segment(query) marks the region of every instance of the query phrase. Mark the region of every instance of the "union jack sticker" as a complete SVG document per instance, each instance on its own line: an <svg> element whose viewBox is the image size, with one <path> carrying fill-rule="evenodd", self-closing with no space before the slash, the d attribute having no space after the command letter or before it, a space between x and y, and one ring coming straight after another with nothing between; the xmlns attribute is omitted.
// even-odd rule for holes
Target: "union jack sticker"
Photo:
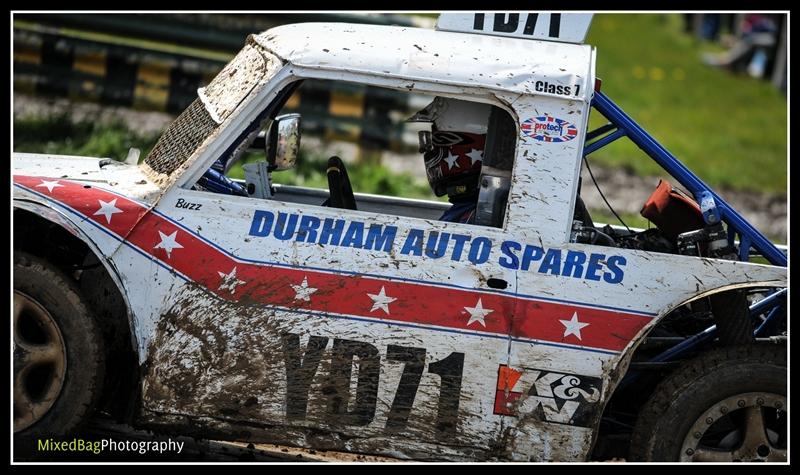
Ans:
<svg viewBox="0 0 800 475"><path fill-rule="evenodd" d="M521 125L522 132L526 135L540 141L547 142L565 142L574 139L578 133L577 127L568 121L550 116L540 116L525 120Z"/></svg>

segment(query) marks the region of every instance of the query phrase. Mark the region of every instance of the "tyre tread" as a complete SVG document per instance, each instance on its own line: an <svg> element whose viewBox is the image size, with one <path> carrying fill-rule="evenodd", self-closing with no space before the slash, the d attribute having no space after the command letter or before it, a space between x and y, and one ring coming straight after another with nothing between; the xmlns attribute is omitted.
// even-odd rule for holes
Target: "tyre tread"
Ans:
<svg viewBox="0 0 800 475"><path fill-rule="evenodd" d="M629 459L633 461L651 461L657 434L663 430L663 424L673 422L664 420L664 415L679 396L705 377L713 374L728 365L740 365L744 363L753 363L774 364L780 361L785 367L786 361L785 347L773 344L749 344L745 345L724 347L711 350L691 360L670 375L656 387L651 397L644 405L638 416L631 439Z"/></svg>
<svg viewBox="0 0 800 475"><path fill-rule="evenodd" d="M83 321L82 331L86 334L85 342L88 346L86 354L81 354L82 358L91 357L91 361L81 360L82 366L90 369L87 383L83 389L90 394L83 401L78 403L77 407L58 430L64 434L77 432L84 425L99 399L102 391L102 383L104 379L104 346L101 333L93 315L89 308L84 304L81 294L75 282L59 270L55 268L42 259L20 251L14 252L15 289L17 285L17 279L36 278L50 286L58 287L66 300L66 306L74 308L87 317ZM41 432L38 423L14 435L21 437L34 436ZM65 376L65 385L69 382L70 377L69 370ZM48 418L46 414L40 422ZM57 401L51 410L57 406Z"/></svg>

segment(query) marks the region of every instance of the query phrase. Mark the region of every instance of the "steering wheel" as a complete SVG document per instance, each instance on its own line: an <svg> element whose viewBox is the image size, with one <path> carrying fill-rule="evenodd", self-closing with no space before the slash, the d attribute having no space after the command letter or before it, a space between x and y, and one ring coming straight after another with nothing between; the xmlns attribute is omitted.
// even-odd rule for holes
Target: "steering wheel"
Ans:
<svg viewBox="0 0 800 475"><path fill-rule="evenodd" d="M330 195L328 202L328 206L336 208L357 210L357 208L351 184L343 161L338 156L332 156L328 161L327 175L329 187Z"/></svg>

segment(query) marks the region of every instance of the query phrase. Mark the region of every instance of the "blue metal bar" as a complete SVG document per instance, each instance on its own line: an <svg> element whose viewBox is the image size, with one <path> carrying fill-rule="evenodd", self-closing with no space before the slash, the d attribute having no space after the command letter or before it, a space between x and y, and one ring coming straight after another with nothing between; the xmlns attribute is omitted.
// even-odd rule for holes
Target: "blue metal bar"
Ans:
<svg viewBox="0 0 800 475"><path fill-rule="evenodd" d="M740 240L739 251L739 260L745 261L749 259L750 248L751 246L751 241L749 237L745 235L742 235Z"/></svg>
<svg viewBox="0 0 800 475"><path fill-rule="evenodd" d="M648 361L651 362L667 362L674 358L680 357L683 354L693 349L697 346L706 342L716 336L716 324L705 330L666 350ZM623 379L620 383L618 389L626 386L636 380L642 371L630 371Z"/></svg>
<svg viewBox="0 0 800 475"><path fill-rule="evenodd" d="M784 288L774 292L770 295L750 306L748 312L751 318L762 313L767 310L770 311L765 320L754 332L754 337L760 336L763 331L778 317L780 308L784 303L782 298L786 296L788 289ZM716 336L716 325L713 325L699 333L666 350L648 361L651 362L667 362L679 357ZM639 375L641 371L630 371L623 379L620 384L620 388L634 381Z"/></svg>
<svg viewBox="0 0 800 475"><path fill-rule="evenodd" d="M696 347L696 346L709 340L716 336L716 325L712 325L704 331L689 338L669 349L663 352L650 360L652 362L660 362L669 361L680 356Z"/></svg>
<svg viewBox="0 0 800 475"><path fill-rule="evenodd" d="M688 190L696 196L703 191L707 191L712 195L723 220L737 231L744 242L746 238L772 265L787 266L788 258L777 247L750 224L708 186L698 178L683 164L645 131L606 96L600 92L595 92L592 104L594 108L620 129L624 131L629 138L663 168L674 177Z"/></svg>
<svg viewBox="0 0 800 475"><path fill-rule="evenodd" d="M687 339L653 358L649 361L655 362L668 361L674 357L678 357L685 352L706 341L711 337L716 336L716 325L713 325L702 332ZM782 303L781 298L785 296L788 289L783 289L779 290L751 305L748 310L748 314L751 318L774 306L773 311L779 308ZM753 333L757 336L761 327Z"/></svg>
<svg viewBox="0 0 800 475"><path fill-rule="evenodd" d="M587 142L592 140L597 137L598 137L612 130L618 128L614 124L608 123L594 130L587 133L585 140Z"/></svg>
<svg viewBox="0 0 800 475"><path fill-rule="evenodd" d="M755 336L757 337L761 335L777 318L781 309L782 305L778 305L771 310L770 311L764 321L759 326L755 331Z"/></svg>
<svg viewBox="0 0 800 475"><path fill-rule="evenodd" d="M618 129L612 133L601 138L589 144L585 145L584 150L584 157L620 138L626 135L625 131L621 129Z"/></svg>
<svg viewBox="0 0 800 475"><path fill-rule="evenodd" d="M752 317L760 314L768 310L770 310L763 322L757 328L754 333L754 337L759 337L765 332L770 329L771 325L778 319L781 314L780 311L785 304L785 298L789 289L784 288L771 294L750 307L750 316Z"/></svg>
<svg viewBox="0 0 800 475"><path fill-rule="evenodd" d="M752 305L749 310L751 316L759 314L766 310L776 303L776 301L786 296L788 289L784 288L774 292L768 296Z"/></svg>

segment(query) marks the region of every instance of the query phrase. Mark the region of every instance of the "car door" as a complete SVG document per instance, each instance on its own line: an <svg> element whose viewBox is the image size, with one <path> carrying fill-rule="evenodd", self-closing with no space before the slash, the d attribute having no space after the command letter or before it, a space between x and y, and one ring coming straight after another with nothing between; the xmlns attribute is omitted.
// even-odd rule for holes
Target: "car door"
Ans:
<svg viewBox="0 0 800 475"><path fill-rule="evenodd" d="M515 272L499 265L496 258L505 233L499 229L366 212L177 189L160 201L156 213L162 221L157 248L163 262L187 280L171 297L155 330L143 397L144 407L160 413L179 414L259 427L257 437L289 443L372 452L457 453L485 451L502 432L502 420L494 411L498 366L507 362ZM381 440L401 434L389 449ZM314 439L306 439L306 429L316 431Z"/></svg>

